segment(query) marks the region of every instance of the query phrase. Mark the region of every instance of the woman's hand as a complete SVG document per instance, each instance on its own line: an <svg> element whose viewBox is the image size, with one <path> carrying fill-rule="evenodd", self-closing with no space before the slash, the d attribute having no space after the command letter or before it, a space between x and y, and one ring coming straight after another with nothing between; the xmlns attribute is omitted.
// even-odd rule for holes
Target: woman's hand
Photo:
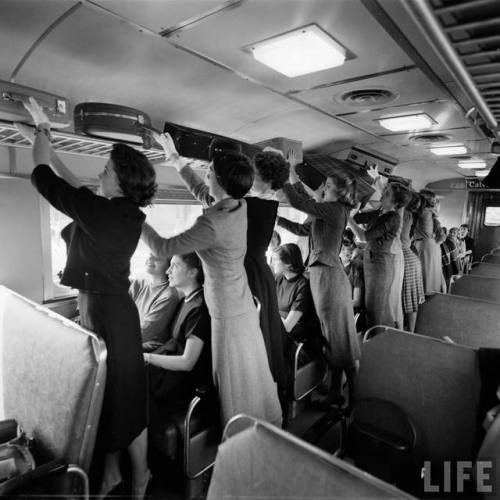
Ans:
<svg viewBox="0 0 500 500"><path fill-rule="evenodd" d="M179 155L176 149L175 144L172 138L169 133L158 134L158 133L153 131L152 135L156 142L161 146L164 151L166 160L171 159L175 160Z"/></svg>
<svg viewBox="0 0 500 500"><path fill-rule="evenodd" d="M297 153L292 149L288 149L286 156L286 159L290 165L290 169L295 169L296 165L300 163Z"/></svg>
<svg viewBox="0 0 500 500"><path fill-rule="evenodd" d="M378 171L378 165L375 164L370 166L369 167L367 170L368 175L374 180L376 180L380 175L380 173Z"/></svg>
<svg viewBox="0 0 500 500"><path fill-rule="evenodd" d="M157 143L161 145L164 151L165 159L169 161L176 169L179 172L186 165L186 161L181 159L174 142L172 138L169 133L159 134L153 131L153 137Z"/></svg>
<svg viewBox="0 0 500 500"><path fill-rule="evenodd" d="M38 103L33 97L29 97L29 103L23 103L25 107L32 117L34 122L37 127L42 126L46 128L50 129L50 123L48 118L42 108Z"/></svg>

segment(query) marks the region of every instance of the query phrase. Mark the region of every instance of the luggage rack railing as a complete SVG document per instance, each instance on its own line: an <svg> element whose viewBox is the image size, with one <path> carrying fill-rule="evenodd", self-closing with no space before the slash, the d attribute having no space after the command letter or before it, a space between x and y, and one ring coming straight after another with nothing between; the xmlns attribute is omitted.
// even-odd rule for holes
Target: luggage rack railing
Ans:
<svg viewBox="0 0 500 500"><path fill-rule="evenodd" d="M81 155L105 158L109 156L112 146L115 141L85 136L54 129L51 133L53 139L52 143L55 151L60 152ZM16 127L14 123L0 120L0 145L18 147L31 147L31 143L22 136ZM156 163L164 161L164 152L160 149L145 149L139 145L133 144L134 148L144 153L151 162ZM193 159L189 159L189 163L193 168L200 169L206 169L207 165L207 161Z"/></svg>

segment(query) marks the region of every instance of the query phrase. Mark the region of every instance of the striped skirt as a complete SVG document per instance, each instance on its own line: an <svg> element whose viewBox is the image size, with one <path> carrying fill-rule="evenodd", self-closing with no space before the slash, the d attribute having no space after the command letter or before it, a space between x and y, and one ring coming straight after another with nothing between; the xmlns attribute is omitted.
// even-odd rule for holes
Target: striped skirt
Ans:
<svg viewBox="0 0 500 500"><path fill-rule="evenodd" d="M421 304L425 299L421 265L420 260L416 254L409 248L403 248L404 260L404 273L402 293L402 297L403 311L405 314L413 312L417 312L419 304Z"/></svg>

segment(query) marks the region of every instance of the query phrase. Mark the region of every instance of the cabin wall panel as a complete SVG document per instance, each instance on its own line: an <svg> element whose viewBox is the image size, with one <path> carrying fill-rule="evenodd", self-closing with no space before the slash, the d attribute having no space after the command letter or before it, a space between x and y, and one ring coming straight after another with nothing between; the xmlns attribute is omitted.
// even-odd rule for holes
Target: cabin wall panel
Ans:
<svg viewBox="0 0 500 500"><path fill-rule="evenodd" d="M41 241L40 203L39 196L32 186L29 180L17 178L5 179L0 179L0 226L2 234L2 243L0 247L0 283L37 302L42 302L43 296L43 267ZM2 160L1 170L5 170L5 165Z"/></svg>
<svg viewBox="0 0 500 500"><path fill-rule="evenodd" d="M458 227L464 221L464 211L466 206L467 194L466 190L444 191L434 190L438 196L443 196L440 199L440 203L439 220L443 226L449 229L452 227Z"/></svg>

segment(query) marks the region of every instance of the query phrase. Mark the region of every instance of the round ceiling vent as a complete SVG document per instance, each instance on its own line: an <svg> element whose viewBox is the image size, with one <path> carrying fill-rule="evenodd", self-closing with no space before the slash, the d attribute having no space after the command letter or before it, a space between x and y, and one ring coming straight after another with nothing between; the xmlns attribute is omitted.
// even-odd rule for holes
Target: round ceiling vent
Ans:
<svg viewBox="0 0 500 500"><path fill-rule="evenodd" d="M362 89L358 90L355 90L343 93L336 97L336 101L351 105L349 106L361 107L385 104L395 101L399 98L399 93L395 91L386 89Z"/></svg>
<svg viewBox="0 0 500 500"><path fill-rule="evenodd" d="M424 134L419 134L411 136L409 140L415 143L422 144L436 143L448 141L453 138L449 135L436 133L426 133Z"/></svg>

